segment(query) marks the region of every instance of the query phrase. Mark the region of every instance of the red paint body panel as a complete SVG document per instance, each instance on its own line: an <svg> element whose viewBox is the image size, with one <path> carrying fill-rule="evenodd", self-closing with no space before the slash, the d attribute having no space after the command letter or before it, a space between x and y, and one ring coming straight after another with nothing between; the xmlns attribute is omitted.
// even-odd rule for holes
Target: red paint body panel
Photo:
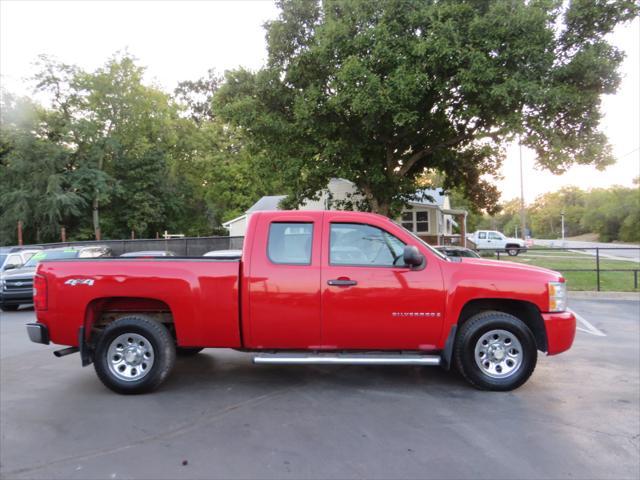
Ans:
<svg viewBox="0 0 640 480"><path fill-rule="evenodd" d="M61 261L42 262L38 267L37 273L46 278L48 286L48 310L37 310L38 321L48 326L52 342L74 346L78 344L78 330L90 312L90 305L103 299L142 299L142 306L137 300L129 300L132 311L144 310L144 300L156 300L166 305L173 314L178 344L182 346L209 346L240 347L238 291L239 265L238 261L174 260L137 259L113 259ZM71 279L94 279L94 285L78 284L74 285L64 284Z"/></svg>
<svg viewBox="0 0 640 480"><path fill-rule="evenodd" d="M423 270L411 270L405 267L330 265L328 253L322 259L322 345L324 349L362 349L437 350L444 319L444 294L441 267L439 258L429 258ZM405 231L385 218L371 215L367 217L366 224L379 228L394 236L406 244L413 244L416 240ZM351 215L338 212L327 212L323 233L323 252L329 252L331 223L354 223ZM327 285L330 279L343 279L357 281L357 285L345 287Z"/></svg>
<svg viewBox="0 0 640 480"><path fill-rule="evenodd" d="M254 215L254 234L258 240L253 242L245 273L247 280L245 287L247 306L244 311L244 323L249 326L244 338L246 347L253 349L275 348L280 349L305 349L318 348L320 341L321 308L320 301L320 270L322 215L317 212L282 212L281 214L275 213L268 217L261 215ZM311 265L288 265L272 263L267 254L267 239L271 222L308 222L313 224L313 239L311 247Z"/></svg>
<svg viewBox="0 0 640 480"><path fill-rule="evenodd" d="M548 349L547 354L552 355L561 353L569 349L573 343L576 331L576 319L572 312L567 311L558 313L548 313L542 314L544 321L547 334Z"/></svg>
<svg viewBox="0 0 640 480"><path fill-rule="evenodd" d="M48 326L53 343L76 346L79 326L90 326L93 314L106 310L133 311L169 311L173 316L178 344L182 346L223 347L253 349L304 349L319 350L346 349L442 351L452 326L456 324L465 305L470 301L486 299L524 300L541 312L547 333L549 354L559 353L571 347L575 333L575 318L568 312L549 314L547 282L564 280L558 272L508 262L466 258L459 262L448 261L389 219L375 214L332 211L275 211L250 214L242 258L239 262L165 257L160 259L102 259L43 261L37 271L47 280L47 310L37 309L38 320ZM331 223L361 223L381 228L406 244L416 246L426 259L425 268L413 270L403 267L383 267L331 265L328 259ZM268 233L271 222L313 223L310 265L285 265L272 263L267 254ZM327 285L328 279L356 279L357 285L341 287ZM71 279L91 279L94 285L78 282L74 285L64 283Z"/></svg>

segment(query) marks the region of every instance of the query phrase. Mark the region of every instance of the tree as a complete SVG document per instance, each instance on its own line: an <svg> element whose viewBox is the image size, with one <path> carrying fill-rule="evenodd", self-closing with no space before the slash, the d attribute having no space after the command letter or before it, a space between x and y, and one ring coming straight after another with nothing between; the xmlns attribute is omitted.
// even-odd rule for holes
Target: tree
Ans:
<svg viewBox="0 0 640 480"><path fill-rule="evenodd" d="M169 174L169 166L176 142L174 123L178 121L178 108L168 95L155 88L143 84L143 70L130 55L115 55L94 72L88 72L42 57L40 72L36 75L37 89L48 93L52 100L52 108L57 112L62 133L55 141L68 146L73 161L83 182L81 190L91 203L94 238L101 239L102 223L106 224L111 235L122 237L133 231L143 235L151 233L165 224L168 210L174 202L175 185ZM106 217L101 212L104 206L108 207Z"/></svg>
<svg viewBox="0 0 640 480"><path fill-rule="evenodd" d="M221 80L210 68L207 76L193 81L182 81L175 91L175 99L182 107L182 113L187 121L181 123L178 144L179 153L175 165L191 194L191 201L198 202L192 208L201 210L211 227L221 233L221 223L243 214L251 205L263 195L276 194L284 191L284 186L276 170L258 167L264 163L264 157L259 150L250 150L241 129L226 124L217 117L212 107L212 100L217 93Z"/></svg>
<svg viewBox="0 0 640 480"><path fill-rule="evenodd" d="M589 231L598 233L600 241L608 242L616 240L631 241L640 241L640 217L638 213L640 209L640 193L637 188L627 188L615 186L608 189L594 189L588 193L585 203L585 213L581 220L581 225Z"/></svg>
<svg viewBox="0 0 640 480"><path fill-rule="evenodd" d="M582 222L585 212L585 203L589 194L577 187L570 186L562 188L556 192L551 192L538 196L529 209L531 227L535 235L540 238L557 238L561 236L562 213L564 214L565 228L565 236L575 236L590 232Z"/></svg>
<svg viewBox="0 0 640 480"><path fill-rule="evenodd" d="M280 0L280 18L267 24L268 64L256 73L241 69L227 73L226 80L214 100L216 113L241 129L256 150L267 153L262 169L278 169L290 190L290 201L298 204L325 186L330 177L338 176L352 180L367 199L371 210L387 215L396 213L416 189L416 182L428 169L444 173L444 188L458 186L476 206L493 210L498 201L498 191L482 177L496 172L503 158L503 145L516 135L537 152L538 165L558 173L574 163L604 167L613 161L605 137L598 129L601 95L614 92L619 82L618 66L624 56L604 39L618 23L632 18L638 10L633 1L576 0L567 4L553 1L459 1L387 0L375 2L348 1Z"/></svg>
<svg viewBox="0 0 640 480"><path fill-rule="evenodd" d="M3 92L0 104L1 117L0 128L0 236L2 245L16 242L16 226L18 221L22 221L25 227L24 238L28 243L59 240L60 227L68 222L86 206L86 200L77 192L82 182L81 172L75 170L69 149L51 140L64 135L61 131L59 119L55 113L42 108L27 99L18 99Z"/></svg>

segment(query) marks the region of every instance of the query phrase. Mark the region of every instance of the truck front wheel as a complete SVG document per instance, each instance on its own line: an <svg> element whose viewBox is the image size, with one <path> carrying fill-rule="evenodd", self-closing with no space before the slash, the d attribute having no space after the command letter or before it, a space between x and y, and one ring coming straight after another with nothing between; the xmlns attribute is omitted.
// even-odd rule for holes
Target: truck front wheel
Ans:
<svg viewBox="0 0 640 480"><path fill-rule="evenodd" d="M100 337L97 343L94 356L94 364L97 375L105 386L118 393L125 394L138 394L152 391L159 387L169 374L175 363L176 355L174 341L170 333L162 324L144 316L131 316L121 318L108 325Z"/></svg>
<svg viewBox="0 0 640 480"><path fill-rule="evenodd" d="M534 371L537 361L537 349L534 336L525 323L510 314L494 311L490 311L475 315L462 325L458 334L455 347L455 362L458 369L465 379L480 390L507 391L515 389L525 383Z"/></svg>
<svg viewBox="0 0 640 480"><path fill-rule="evenodd" d="M506 248L506 250L509 256L516 256L518 255L520 251L520 247L512 245L508 245Z"/></svg>

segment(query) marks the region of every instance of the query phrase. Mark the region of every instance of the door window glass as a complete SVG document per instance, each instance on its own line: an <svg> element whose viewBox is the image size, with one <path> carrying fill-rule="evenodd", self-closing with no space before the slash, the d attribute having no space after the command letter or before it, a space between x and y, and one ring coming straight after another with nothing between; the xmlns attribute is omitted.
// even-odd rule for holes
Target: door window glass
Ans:
<svg viewBox="0 0 640 480"><path fill-rule="evenodd" d="M486 232L481 232L478 234L478 238L481 239L486 239Z"/></svg>
<svg viewBox="0 0 640 480"><path fill-rule="evenodd" d="M497 232L489 232L489 238L492 240L502 240L502 236Z"/></svg>
<svg viewBox="0 0 640 480"><path fill-rule="evenodd" d="M6 263L8 267L10 265L15 267L18 266L22 265L22 260L20 256L20 255L15 254L13 255L9 255L9 256Z"/></svg>
<svg viewBox="0 0 640 480"><path fill-rule="evenodd" d="M269 230L268 249L268 257L273 263L282 264L307 265L311 263L311 255L313 232L313 223L272 223Z"/></svg>
<svg viewBox="0 0 640 480"><path fill-rule="evenodd" d="M405 244L394 236L383 230L372 226L361 224L333 223L331 227L330 248L330 264L335 265L380 266L404 266L403 255Z"/></svg>

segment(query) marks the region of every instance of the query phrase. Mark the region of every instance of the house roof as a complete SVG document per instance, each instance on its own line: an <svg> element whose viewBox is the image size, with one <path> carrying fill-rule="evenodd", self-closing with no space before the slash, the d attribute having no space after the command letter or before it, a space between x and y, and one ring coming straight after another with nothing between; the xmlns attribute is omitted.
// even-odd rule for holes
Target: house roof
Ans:
<svg viewBox="0 0 640 480"><path fill-rule="evenodd" d="M436 205L440 207L444 207L445 195L441 192L444 192L440 189L420 189L422 190L417 190L413 198L410 199L409 202L416 205ZM433 201L429 200L427 197L433 198Z"/></svg>
<svg viewBox="0 0 640 480"><path fill-rule="evenodd" d="M264 196L261 198L252 206L247 210L247 213L251 213L257 211L278 210L280 202L287 196L285 195L277 195L273 196Z"/></svg>

